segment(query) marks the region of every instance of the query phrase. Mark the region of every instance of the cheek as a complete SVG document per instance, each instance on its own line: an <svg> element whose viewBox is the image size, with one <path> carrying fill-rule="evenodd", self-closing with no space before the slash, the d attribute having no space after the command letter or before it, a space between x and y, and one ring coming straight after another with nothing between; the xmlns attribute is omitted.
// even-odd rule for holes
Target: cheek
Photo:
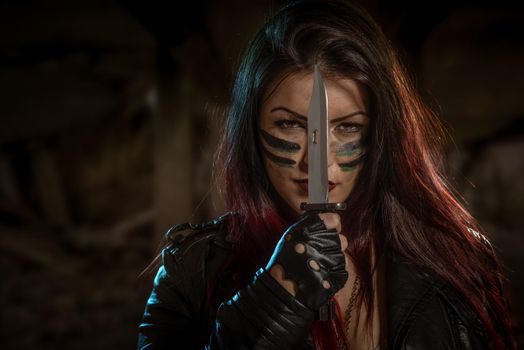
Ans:
<svg viewBox="0 0 524 350"><path fill-rule="evenodd" d="M335 154L336 161L340 168L343 173L348 173L349 176L352 173L357 171L363 162L365 154L365 148L364 148L361 140L358 139L356 140L344 143L337 143L332 145L332 149Z"/></svg>
<svg viewBox="0 0 524 350"><path fill-rule="evenodd" d="M347 186L353 186L361 171L362 167L361 163L360 165L353 167L351 171L343 171L341 168L341 178L343 183Z"/></svg>
<svg viewBox="0 0 524 350"><path fill-rule="evenodd" d="M281 187L282 184L287 181L290 176L293 169L292 167L285 167L280 164L274 162L266 157L264 161L265 166L268 176L275 187Z"/></svg>
<svg viewBox="0 0 524 350"><path fill-rule="evenodd" d="M349 197L357 181L359 175L361 171L366 149L363 146L360 140L354 140L349 142L335 144L333 150L335 153L335 157L337 165L338 178L340 182L340 191L337 192L337 198L332 199L339 202L344 201Z"/></svg>
<svg viewBox="0 0 524 350"><path fill-rule="evenodd" d="M360 138L356 139L345 142L333 142L331 146L337 157L341 159L346 158L353 158L362 154L363 150L362 142Z"/></svg>
<svg viewBox="0 0 524 350"><path fill-rule="evenodd" d="M340 190L337 197L332 199L340 202L344 201L348 198L352 191L356 183L362 168L362 164L353 168L352 171L344 171L340 170Z"/></svg>

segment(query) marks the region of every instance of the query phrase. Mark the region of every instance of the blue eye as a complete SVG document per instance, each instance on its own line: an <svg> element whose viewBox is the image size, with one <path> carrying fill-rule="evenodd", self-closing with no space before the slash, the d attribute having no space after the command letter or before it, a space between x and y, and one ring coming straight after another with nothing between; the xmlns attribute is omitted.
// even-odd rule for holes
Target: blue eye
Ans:
<svg viewBox="0 0 524 350"><path fill-rule="evenodd" d="M279 120L275 121L275 125L282 129L289 129L304 128L304 126L300 123L296 121L292 120L280 119L282 120Z"/></svg>
<svg viewBox="0 0 524 350"><path fill-rule="evenodd" d="M362 130L363 126L362 124L357 123L353 123L345 122L347 123L342 123L336 126L338 127L334 128L338 131L340 131L346 133L356 133Z"/></svg>

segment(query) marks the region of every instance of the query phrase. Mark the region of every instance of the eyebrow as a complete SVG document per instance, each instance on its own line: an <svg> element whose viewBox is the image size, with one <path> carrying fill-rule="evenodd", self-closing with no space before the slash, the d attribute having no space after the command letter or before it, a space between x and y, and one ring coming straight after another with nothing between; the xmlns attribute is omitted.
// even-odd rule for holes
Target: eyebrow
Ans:
<svg viewBox="0 0 524 350"><path fill-rule="evenodd" d="M276 111L284 111L297 118L306 122L307 122L307 117L298 113L287 108L282 106L280 106L273 108L270 112L272 113ZM356 111L344 116L330 120L330 123L335 123L357 115L361 115L368 116L367 112L361 111Z"/></svg>

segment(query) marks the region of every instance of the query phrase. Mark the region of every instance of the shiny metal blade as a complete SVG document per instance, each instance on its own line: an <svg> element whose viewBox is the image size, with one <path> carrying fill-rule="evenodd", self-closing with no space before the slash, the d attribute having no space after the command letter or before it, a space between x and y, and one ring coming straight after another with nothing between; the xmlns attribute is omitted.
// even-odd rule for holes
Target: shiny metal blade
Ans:
<svg viewBox="0 0 524 350"><path fill-rule="evenodd" d="M328 106L327 93L325 87L319 68L315 64L313 86L308 115L307 129L308 137L308 203L328 203L328 197Z"/></svg>

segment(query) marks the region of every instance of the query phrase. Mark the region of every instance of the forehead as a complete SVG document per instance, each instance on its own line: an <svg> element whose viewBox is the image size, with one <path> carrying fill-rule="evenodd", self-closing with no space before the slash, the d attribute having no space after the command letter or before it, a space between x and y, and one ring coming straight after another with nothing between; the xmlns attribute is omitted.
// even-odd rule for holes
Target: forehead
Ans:
<svg viewBox="0 0 524 350"><path fill-rule="evenodd" d="M263 110L275 108L280 106L288 108L307 117L312 90L313 82L313 73L295 73L288 76L276 86L271 94L265 102ZM329 117L336 117L356 111L367 111L367 95L365 87L360 83L355 80L348 78L338 78L324 77L324 81L328 97L328 103Z"/></svg>

